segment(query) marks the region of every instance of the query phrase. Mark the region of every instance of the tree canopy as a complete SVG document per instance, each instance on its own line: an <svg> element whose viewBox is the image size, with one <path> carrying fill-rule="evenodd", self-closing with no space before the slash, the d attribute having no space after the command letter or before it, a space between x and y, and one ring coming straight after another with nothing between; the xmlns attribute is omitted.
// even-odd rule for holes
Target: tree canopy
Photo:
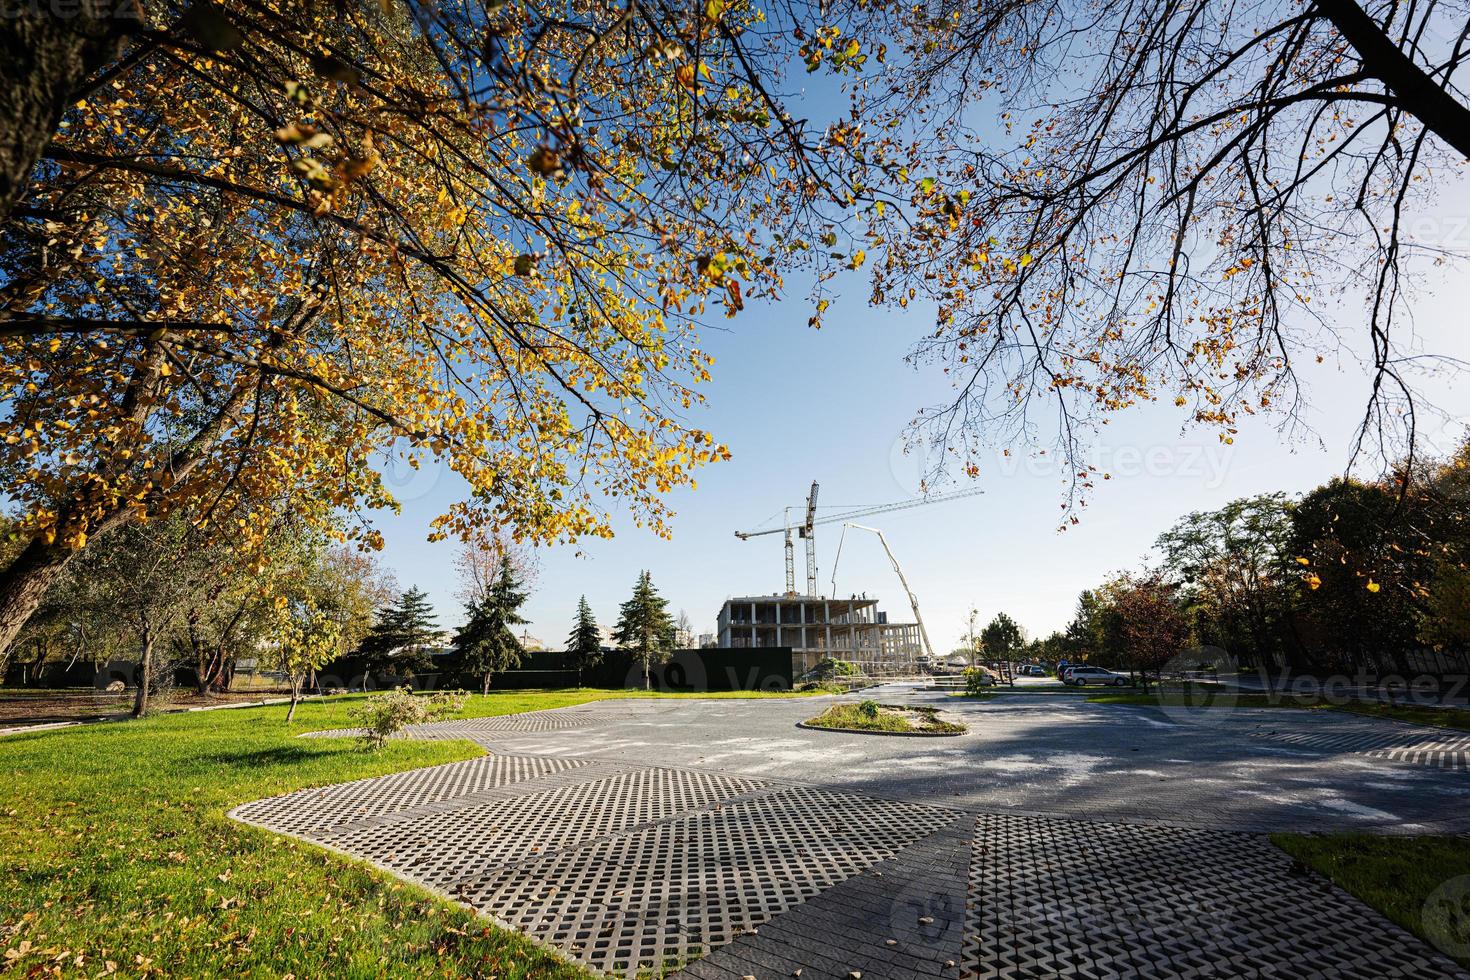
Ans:
<svg viewBox="0 0 1470 980"><path fill-rule="evenodd" d="M807 246L780 233L814 195L834 196L842 145L818 141L771 94L786 36L763 10L717 0L689 7L387 2L323 8L242 1L186 5L163 1L101 24L108 43L46 78L59 118L35 145L39 153L0 232L0 394L10 430L0 451L0 478L12 491L30 547L0 575L0 646L5 646L68 556L119 525L177 511L249 548L266 516L286 504L307 522L373 547L381 542L364 515L396 503L381 479L384 454L455 471L468 488L435 522L434 537L504 529L528 543L612 534L607 499L628 509L636 523L667 534L665 494L729 452L685 417L713 365L694 329L707 309L735 314L752 295L770 295ZM57 46L97 24L85 18L47 27L41 10L22 11L1 29Z"/></svg>
<svg viewBox="0 0 1470 980"><path fill-rule="evenodd" d="M954 396L919 413L914 434L943 448L929 458L978 474L989 446L1060 452L1072 494L1084 497L1102 474L1086 453L1100 426L1121 411L1158 401L1175 404L1184 420L1232 441L1243 418L1264 415L1291 432L1303 423L1307 395L1297 369L1329 357L1366 366L1361 422L1355 443L1385 466L1415 450L1422 375L1459 362L1417 347L1410 320L1416 282L1465 248L1415 217L1431 212L1436 191L1454 187L1470 154L1470 106L1462 90L1470 15L1461 4L1326 0L1238 5L1196 0L1168 3L1001 0L979 6L943 0L922 6L866 5L869 28L891 34L890 74L864 89L865 133L913 133L905 146L865 142L867 168L909 189L902 207L874 205L866 222L847 223L848 237L870 251L874 300L894 304L937 303L937 324L915 344L914 359L939 365L955 383Z"/></svg>
<svg viewBox="0 0 1470 980"><path fill-rule="evenodd" d="M998 659L1008 659L1022 647L1024 638L1021 627L1006 612L999 612L981 632L981 639L986 656Z"/></svg>

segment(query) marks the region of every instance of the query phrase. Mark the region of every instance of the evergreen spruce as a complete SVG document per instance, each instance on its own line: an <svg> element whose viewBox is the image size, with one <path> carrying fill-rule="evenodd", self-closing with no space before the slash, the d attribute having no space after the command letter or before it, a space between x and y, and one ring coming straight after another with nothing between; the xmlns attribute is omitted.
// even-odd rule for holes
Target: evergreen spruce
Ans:
<svg viewBox="0 0 1470 980"><path fill-rule="evenodd" d="M505 558L495 581L481 601L467 605L468 621L456 636L455 645L461 670L480 675L482 693L487 695L493 675L520 665L526 651L511 627L529 622L518 611L528 597L513 569L509 559Z"/></svg>
<svg viewBox="0 0 1470 980"><path fill-rule="evenodd" d="M580 688L584 671L597 665L602 659L601 639L597 624L584 594L579 600L575 624L568 638L566 652L578 671Z"/></svg>
<svg viewBox="0 0 1470 980"><path fill-rule="evenodd" d="M377 620L357 649L369 671L390 671L401 676L426 670L430 665L427 648L438 635L439 628L426 592L414 587L401 594L396 603L380 611Z"/></svg>
<svg viewBox="0 0 1470 980"><path fill-rule="evenodd" d="M667 610L667 600L659 595L652 583L650 572L641 572L632 597L621 605L615 636L620 647L632 653L635 659L642 664L646 691L651 687L650 673L652 665L663 662L674 647L674 624Z"/></svg>

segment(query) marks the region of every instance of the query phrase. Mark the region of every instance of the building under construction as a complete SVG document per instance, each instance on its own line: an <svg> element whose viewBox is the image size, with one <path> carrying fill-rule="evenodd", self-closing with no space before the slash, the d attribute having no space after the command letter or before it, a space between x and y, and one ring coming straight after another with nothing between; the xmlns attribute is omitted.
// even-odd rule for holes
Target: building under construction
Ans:
<svg viewBox="0 0 1470 980"><path fill-rule="evenodd" d="M718 646L730 648L792 647L794 674L799 677L826 657L853 662L869 677L914 674L924 653L920 628L917 623L888 623L887 614L878 610L878 600L862 596L842 599L796 595L772 595L727 599L718 615Z"/></svg>
<svg viewBox="0 0 1470 980"><path fill-rule="evenodd" d="M857 519L978 494L978 487L947 494L856 508L840 513L817 516L819 484L813 481L805 505L803 518L792 519L804 508L787 506L780 526L734 533L742 540L782 534L784 538L786 593L727 599L718 616L717 644L724 648L791 647L794 673L798 678L828 657L853 663L869 677L913 675L919 671L921 663L935 658L916 598L882 530L853 522ZM909 600L915 622L889 624L886 614L878 610L878 601L867 597L829 598L818 594L815 528L839 523L843 526L832 568L832 591L835 597L837 565L848 529L876 534ZM806 562L806 595L797 592L793 534L804 541Z"/></svg>

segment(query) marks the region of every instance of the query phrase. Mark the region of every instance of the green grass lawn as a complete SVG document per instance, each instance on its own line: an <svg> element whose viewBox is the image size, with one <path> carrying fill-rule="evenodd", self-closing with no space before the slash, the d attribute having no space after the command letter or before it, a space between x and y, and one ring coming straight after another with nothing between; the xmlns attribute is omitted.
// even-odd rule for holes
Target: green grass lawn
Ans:
<svg viewBox="0 0 1470 980"><path fill-rule="evenodd" d="M1288 709L1337 710L1384 719L1470 731L1470 711L1460 709L1378 704L1355 702L1329 702L1315 698L1286 695L1246 694L1232 695L1215 692L1188 695L1177 693L1106 692L1089 695L1088 702L1142 706L1178 706L1232 708L1284 708Z"/></svg>
<svg viewBox="0 0 1470 980"><path fill-rule="evenodd" d="M0 972L97 976L103 973L281 977L474 976L555 980L585 976L516 935L489 926L468 912L357 861L230 821L224 812L244 802L297 789L471 758L483 750L465 741L395 741L376 753L362 751L352 739L297 739L299 732L349 726L351 696L302 703L293 726L284 724L285 706L181 714L0 738ZM462 716L481 717L628 696L630 692L590 690L508 692L469 698Z"/></svg>
<svg viewBox="0 0 1470 980"><path fill-rule="evenodd" d="M1216 690L1206 690L1193 693L1176 692L1172 691L1143 693L1138 691L1126 692L1095 692L1086 699L1092 703L1115 704L1141 706L1172 706L1266 708L1277 707L1289 708L1310 706L1287 698L1272 699L1265 695L1255 694L1233 695Z"/></svg>
<svg viewBox="0 0 1470 980"><path fill-rule="evenodd" d="M1460 876L1470 875L1470 839L1459 837L1429 837L1407 838L1344 833L1320 835L1272 834L1273 842L1302 863L1323 874L1401 926L1433 943L1436 938L1463 949L1470 941L1463 909L1447 909L1437 903L1426 908L1426 902L1443 883ZM1470 957L1460 956L1458 961L1470 967Z"/></svg>
<svg viewBox="0 0 1470 980"><path fill-rule="evenodd" d="M1470 711L1452 708L1420 707L1353 702L1335 706L1340 710L1376 717L1427 725L1470 731Z"/></svg>

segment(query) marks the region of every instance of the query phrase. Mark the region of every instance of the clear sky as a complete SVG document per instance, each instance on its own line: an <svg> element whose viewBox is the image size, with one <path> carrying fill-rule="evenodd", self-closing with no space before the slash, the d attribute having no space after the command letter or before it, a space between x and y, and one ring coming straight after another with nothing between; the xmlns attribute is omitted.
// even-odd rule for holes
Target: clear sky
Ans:
<svg viewBox="0 0 1470 980"><path fill-rule="evenodd" d="M861 281L838 282L844 297L821 331L810 330L799 284L781 304L757 304L706 333L706 347L718 357L707 409L693 419L732 447L733 460L704 470L696 492L675 495L675 536L668 542L628 526L613 540L542 550L539 580L525 610L532 634L557 647L568 633L578 596L585 593L601 623L612 624L640 569L648 569L673 610L686 610L697 632L709 631L726 596L775 593L785 589L781 535L740 542L733 533L763 525L787 505L800 505L815 478L823 505L871 505L915 496L920 465L902 452L901 432L917 407L946 397L946 381L901 362L912 340L932 323L926 311L868 310ZM871 518L886 534L918 597L933 644L946 651L961 637L972 605L986 622L999 609L1012 614L1033 636L1065 625L1079 591L1097 584L1108 572L1140 564L1157 534L1186 512L1214 507L1236 497L1278 490L1300 493L1342 471L1367 391L1367 377L1356 364L1330 362L1305 368L1313 402L1307 418L1319 438L1287 443L1267 422L1247 422L1229 448L1207 430L1181 430L1182 415L1170 406L1150 406L1109 425L1099 451L1115 477L1100 484L1079 525L1057 533L1063 489L1059 474L1017 456L982 473L983 495ZM462 491L454 474L429 469L399 484L403 515L381 522L387 544L382 558L404 585L428 590L446 626L460 623L450 543L427 544L428 523ZM893 621L910 620L905 597L875 537L852 536L843 550L837 592L877 595ZM1464 307L1470 294L1454 276L1438 274L1437 284L1417 306L1418 329L1426 350L1467 356ZM1461 385L1431 382L1442 406L1460 418L1470 417L1470 397ZM839 528L818 530L819 583L826 593ZM1431 443L1449 450L1461 428L1432 423ZM1455 193L1448 202L1461 216L1470 210L1468 195ZM1340 310L1345 323L1362 319L1355 305ZM804 583L803 552L797 542L798 588Z"/></svg>

